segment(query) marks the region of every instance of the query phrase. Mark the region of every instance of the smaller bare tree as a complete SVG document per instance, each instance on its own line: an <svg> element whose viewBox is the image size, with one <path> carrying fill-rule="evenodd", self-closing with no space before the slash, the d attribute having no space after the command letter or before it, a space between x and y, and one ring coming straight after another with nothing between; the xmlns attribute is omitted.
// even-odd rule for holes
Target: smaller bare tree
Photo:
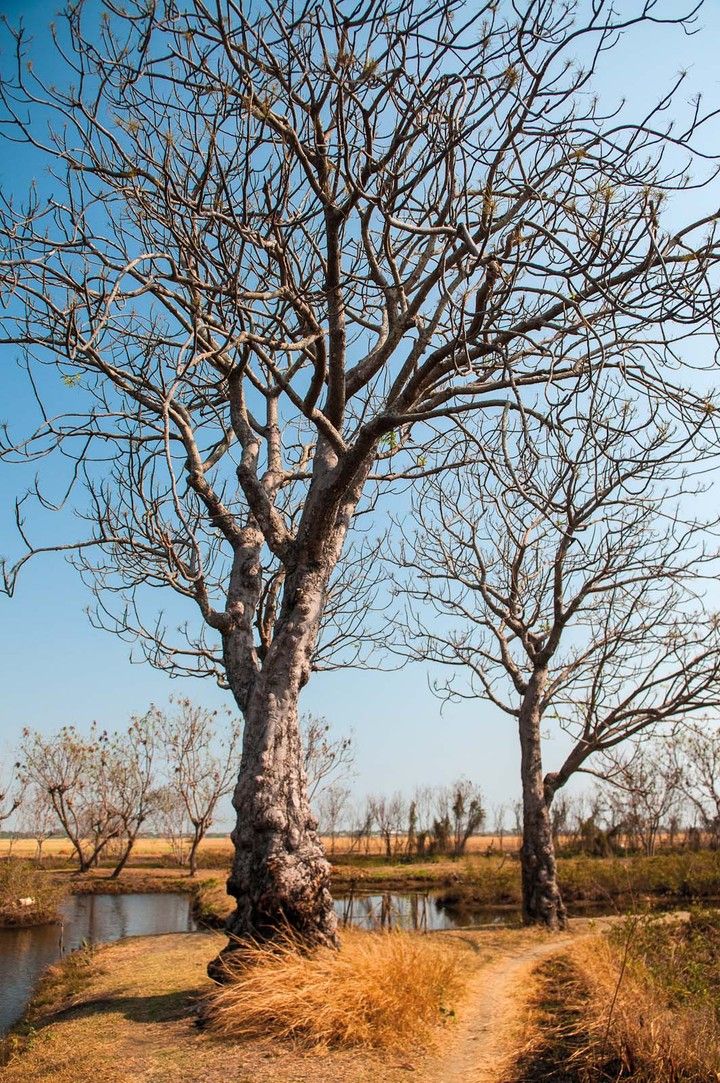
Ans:
<svg viewBox="0 0 720 1083"><path fill-rule="evenodd" d="M368 799L372 820L383 842L386 858L390 859L399 853L404 841L404 831L407 821L407 803L401 793L396 792L389 797L385 795L374 795Z"/></svg>
<svg viewBox="0 0 720 1083"><path fill-rule="evenodd" d="M9 769L0 771L0 827L11 818L20 806L23 798L21 779L18 774L20 763L16 763Z"/></svg>
<svg viewBox="0 0 720 1083"><path fill-rule="evenodd" d="M89 737L83 738L74 726L65 726L57 734L47 737L28 729L24 730L21 748L21 769L27 782L36 785L48 798L77 858L79 872L86 872L96 863L110 841L118 837L121 826L114 809L108 762L109 737L93 723Z"/></svg>
<svg viewBox="0 0 720 1083"><path fill-rule="evenodd" d="M30 783L25 789L20 810L20 827L23 833L34 839L36 844L35 860L42 861L44 843L59 826L58 819L47 792L35 783Z"/></svg>
<svg viewBox="0 0 720 1083"><path fill-rule="evenodd" d="M647 857L654 854L661 834L681 801L682 768L662 745L646 746L636 748L632 756L622 759L614 759L608 773L608 779L617 792L614 806L616 817L622 821L624 830L634 849L640 849Z"/></svg>
<svg viewBox="0 0 720 1083"><path fill-rule="evenodd" d="M488 700L515 721L521 750L523 915L526 922L558 927L565 924L565 910L558 884L550 809L556 794L577 771L594 772L590 760L647 731L685 719L720 704L720 621L704 610L698 593L701 573L709 571L701 524L685 517L682 502L694 485L687 475L705 425L702 411L693 425L673 427L669 418L622 400L618 385L610 377L580 404L572 398L558 404L551 425L528 410L521 419L506 411L496 428L462 426L465 444L456 430L451 452L475 464L454 476L428 477L414 501L415 530L397 556L399 589L404 591L409 611L398 623L399 650L411 657L443 664L467 679L435 682L440 697ZM553 771L543 769L543 725L552 719L571 737L564 761Z"/></svg>
<svg viewBox="0 0 720 1083"><path fill-rule="evenodd" d="M152 707L145 715L134 717L126 733L112 735L106 756L108 776L111 789L110 803L118 826L118 857L110 878L116 879L125 867L141 830L148 820L156 803L158 794L156 774L156 765L160 728L160 713Z"/></svg>
<svg viewBox="0 0 720 1083"><path fill-rule="evenodd" d="M316 802L330 785L347 779L353 772L355 753L352 734L332 736L330 723L323 717L307 714L301 720L301 736L304 752L304 765L307 778L308 796L311 803Z"/></svg>
<svg viewBox="0 0 720 1083"><path fill-rule="evenodd" d="M155 795L155 799L149 822L155 834L168 841L173 859L180 867L187 866L191 828L185 805L178 800L176 787L166 784L159 787Z"/></svg>
<svg viewBox="0 0 720 1083"><path fill-rule="evenodd" d="M160 714L158 720L165 751L169 785L186 814L192 831L188 859L190 877L196 874L199 845L214 822L219 801L233 790L237 763L237 754L242 725L227 712L211 711L193 704L188 698L177 700L177 709L173 715Z"/></svg>
<svg viewBox="0 0 720 1083"><path fill-rule="evenodd" d="M332 782L323 789L318 801L320 829L323 835L330 838L330 854L335 855L337 833L340 823L340 819L347 810L351 791L337 782Z"/></svg>
<svg viewBox="0 0 720 1083"><path fill-rule="evenodd" d="M697 723L688 726L672 749L680 774L680 787L685 798L695 813L696 822L713 849L720 849L720 729L715 725Z"/></svg>

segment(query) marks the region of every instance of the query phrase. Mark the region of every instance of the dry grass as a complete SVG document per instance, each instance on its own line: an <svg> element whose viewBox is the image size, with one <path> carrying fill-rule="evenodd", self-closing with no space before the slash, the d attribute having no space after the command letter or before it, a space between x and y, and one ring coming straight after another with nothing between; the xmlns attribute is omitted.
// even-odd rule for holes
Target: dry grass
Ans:
<svg viewBox="0 0 720 1083"><path fill-rule="evenodd" d="M217 1034L249 1038L262 1036L297 1042L306 1047L336 1048L362 1046L389 1048L433 1044L438 1025L454 1017L456 1002L464 986L466 975L465 951L453 941L404 932L372 933L350 930L344 933L340 951L321 948L309 954L299 951L291 936L271 944L240 945L228 964L232 979L209 996L205 1013L208 1029Z"/></svg>
<svg viewBox="0 0 720 1083"><path fill-rule="evenodd" d="M675 1004L664 985L655 981L635 953L633 924L628 922L625 942L599 935L581 939L568 953L555 957L536 971L534 989L524 1027L526 1042L512 1078L521 1083L612 1083L622 1080L638 1083L716 1083L720 1077L720 1032L717 1019L710 1007L699 1003Z"/></svg>
<svg viewBox="0 0 720 1083"><path fill-rule="evenodd" d="M420 1044L407 1051L370 1048L326 1049L294 1042L282 1043L269 1038L220 1037L195 1025L197 1001L213 990L205 968L226 940L216 932L139 937L103 947L94 956L88 984L53 1004L38 1007L27 1043L5 1068L0 1068L0 1083L164 1083L228 1083L407 1083L409 1078L421 1083L448 1083L451 1077L445 1066L446 1042L441 1043L437 1054L425 1055ZM475 937L468 934L451 947L475 973L503 953L517 951L519 934L502 931ZM449 1049L462 1038L472 1018L471 1003L461 1002L459 1026L443 1031ZM426 938L448 949L455 935Z"/></svg>
<svg viewBox="0 0 720 1083"><path fill-rule="evenodd" d="M623 1077L642 1083L714 1083L720 1078L720 1032L712 1011L699 1004L679 1006L673 1003L662 986L654 981L639 961L624 966L624 947L612 946L605 937L577 947L575 959L588 989L588 1002L585 1014L588 1042L582 1056L599 1065L611 1058L622 1068ZM631 925L627 936L633 936Z"/></svg>

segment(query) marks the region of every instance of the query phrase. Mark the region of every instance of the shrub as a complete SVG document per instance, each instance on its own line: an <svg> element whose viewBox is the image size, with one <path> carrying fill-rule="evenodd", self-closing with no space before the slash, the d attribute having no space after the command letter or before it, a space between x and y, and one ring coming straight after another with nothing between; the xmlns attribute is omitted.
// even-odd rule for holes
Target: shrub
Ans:
<svg viewBox="0 0 720 1083"><path fill-rule="evenodd" d="M31 863L11 858L0 860L0 924L7 925L31 924L52 920L56 915L58 905L64 893L62 887L45 872L34 867ZM32 905L20 905L20 899L33 899Z"/></svg>
<svg viewBox="0 0 720 1083"><path fill-rule="evenodd" d="M435 1025L454 1017L454 1004L463 987L465 950L452 940L402 932L376 933L347 930L339 952L324 947L304 954L290 935L273 942L242 944L229 957L230 980L210 994L202 1013L209 1028L220 1035L290 1039L308 1046L333 1047L372 1046L389 1048L413 1044L432 1045Z"/></svg>

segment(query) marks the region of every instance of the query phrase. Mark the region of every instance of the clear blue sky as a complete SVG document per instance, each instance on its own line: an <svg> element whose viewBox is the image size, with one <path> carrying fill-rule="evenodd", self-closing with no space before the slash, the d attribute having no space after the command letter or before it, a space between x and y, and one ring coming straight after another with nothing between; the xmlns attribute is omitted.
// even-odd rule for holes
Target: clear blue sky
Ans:
<svg viewBox="0 0 720 1083"><path fill-rule="evenodd" d="M172 681L147 665L130 665L128 645L90 627L83 611L91 599L76 574L59 556L40 558L25 570L13 600L0 596L0 667L2 678L0 705L0 753L8 755L26 725L49 731L69 721L84 729L94 719L109 727L122 726L131 713L141 711L152 701L163 705L172 692L187 694L211 707L228 701L228 696L209 682ZM441 706L429 691L425 667L414 666L393 673L355 672L316 675L303 695L302 709L325 715L338 731L355 729L357 749L356 792L411 790L416 783L445 783L462 774L482 785L489 804L514 801L519 792L517 742L511 721L483 703ZM640 107L681 68L690 72L685 98L702 89L710 102L720 101L720 0L708 0L700 18L703 31L691 38L663 28L625 42L618 51L607 58L598 88L610 102L624 95ZM42 30L60 4L43 0L0 0L0 11L12 20L22 14L37 36L36 54L50 66L57 62ZM0 355L0 422L23 411L24 385L16 376L10 351ZM11 547L9 506L22 481L18 472L0 465L0 553ZM4 183L31 171L21 149L0 158L0 174ZM547 768L551 768L561 749L554 741L547 750ZM678 212L691 214L693 195L688 193ZM665 10L679 11L680 0L669 0ZM619 0L619 8L637 9Z"/></svg>

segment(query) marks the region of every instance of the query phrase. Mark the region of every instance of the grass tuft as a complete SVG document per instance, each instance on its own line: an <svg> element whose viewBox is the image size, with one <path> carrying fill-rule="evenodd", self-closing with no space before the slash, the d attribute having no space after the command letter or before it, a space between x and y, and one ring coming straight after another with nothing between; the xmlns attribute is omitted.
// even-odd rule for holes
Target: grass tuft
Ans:
<svg viewBox="0 0 720 1083"><path fill-rule="evenodd" d="M205 1004L204 1017L208 1028L217 1034L234 1038L270 1037L318 1048L366 1046L397 1049L411 1044L433 1045L439 1024L454 1018L454 1005L463 988L466 968L463 948L450 940L403 932L375 933L347 930L339 952L323 947L304 954L290 935L269 943L244 943L229 957L230 981L212 992Z"/></svg>

